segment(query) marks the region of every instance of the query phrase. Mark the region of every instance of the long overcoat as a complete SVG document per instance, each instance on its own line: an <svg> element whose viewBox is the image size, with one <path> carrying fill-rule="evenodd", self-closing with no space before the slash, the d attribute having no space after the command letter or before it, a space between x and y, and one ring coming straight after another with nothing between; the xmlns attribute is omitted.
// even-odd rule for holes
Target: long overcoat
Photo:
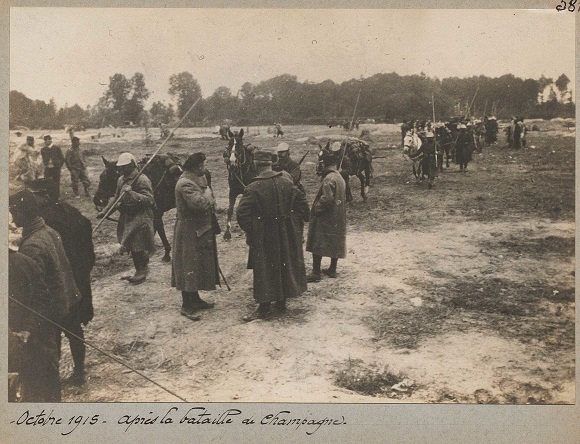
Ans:
<svg viewBox="0 0 580 444"><path fill-rule="evenodd" d="M55 322L61 322L77 305L81 300L81 295L75 284L74 276L59 235L56 231L46 225L43 219L39 217L23 229L22 240L19 248L19 252L31 258L37 265L42 278L46 284L52 299L48 317Z"/></svg>
<svg viewBox="0 0 580 444"><path fill-rule="evenodd" d="M471 132L464 131L466 132L460 132L457 138L456 145L456 163L461 165L462 164L466 164L472 160L473 142L473 136Z"/></svg>
<svg viewBox="0 0 580 444"><path fill-rule="evenodd" d="M8 285L10 299L8 305L8 322L10 331L14 333L25 331L31 333L25 345L18 341L11 341L13 334L9 335L8 358L9 372L19 372L22 382L22 402L57 402L61 401L59 372L60 344L57 340L59 331L54 325L18 304L15 300L39 314L46 317L51 318L54 304L54 294L49 291L43 277L43 270L35 261L24 254L9 250Z"/></svg>
<svg viewBox="0 0 580 444"><path fill-rule="evenodd" d="M335 258L346 258L346 186L344 180L334 165L322 170L322 183L312 206L306 246L306 250L320 256Z"/></svg>
<svg viewBox="0 0 580 444"><path fill-rule="evenodd" d="M205 176L196 176L193 172L184 171L177 182L175 191L177 212L173 243L172 284L177 290L191 292L202 290L214 290L219 282L216 239L212 224L212 217L215 205L213 194Z"/></svg>
<svg viewBox="0 0 580 444"><path fill-rule="evenodd" d="M153 210L155 206L154 196L151 183L148 177L143 174L141 174L132 186L132 190L124 193L120 201L119 210L120 214L117 229L117 234L118 242L130 251L147 251L151 253L155 251L154 238L153 215ZM115 202L121 193L122 185L130 184L138 173L137 169L127 177L121 175L118 180L116 193L114 199Z"/></svg>
<svg viewBox="0 0 580 444"><path fill-rule="evenodd" d="M280 172L266 171L256 177L247 187L237 209L237 221L242 230L246 232L249 247L248 268L254 271L254 298L259 303L278 301L298 296L307 289L305 267L302 246L302 224L309 220L309 209L304 193L294 186L291 180Z"/></svg>

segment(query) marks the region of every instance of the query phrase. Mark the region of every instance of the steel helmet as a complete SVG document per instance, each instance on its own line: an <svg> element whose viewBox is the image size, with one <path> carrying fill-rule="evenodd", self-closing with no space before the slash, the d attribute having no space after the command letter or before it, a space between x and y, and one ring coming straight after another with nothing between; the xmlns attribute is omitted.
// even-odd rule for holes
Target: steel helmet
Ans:
<svg viewBox="0 0 580 444"><path fill-rule="evenodd" d="M333 143L332 143L331 147L331 151L334 152L338 152L341 148L342 143L337 141Z"/></svg>
<svg viewBox="0 0 580 444"><path fill-rule="evenodd" d="M120 154L116 165L119 166L123 166L131 164L133 161L136 165L136 161L135 158L131 153L125 152Z"/></svg>
<svg viewBox="0 0 580 444"><path fill-rule="evenodd" d="M289 144L285 142L283 142L279 144L276 149L276 152L284 152L289 150Z"/></svg>

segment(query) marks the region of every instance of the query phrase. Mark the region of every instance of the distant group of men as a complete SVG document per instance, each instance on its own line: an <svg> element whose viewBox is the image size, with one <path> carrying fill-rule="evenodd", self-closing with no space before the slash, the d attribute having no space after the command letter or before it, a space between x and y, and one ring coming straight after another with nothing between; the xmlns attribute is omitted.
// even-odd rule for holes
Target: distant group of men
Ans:
<svg viewBox="0 0 580 444"><path fill-rule="evenodd" d="M26 142L17 148L14 158L14 166L16 170L16 179L27 185L40 179L46 179L49 195L54 202L58 202L60 195L60 182L62 168L65 164L71 175L71 185L75 197L80 198L79 183L83 185L86 196L90 196L90 188L91 184L84 159L84 155L80 147L80 139L74 135L71 139L71 145L64 155L60 147L54 144L50 135L44 135L44 145L39 151L35 145L35 137L27 136Z"/></svg>
<svg viewBox="0 0 580 444"><path fill-rule="evenodd" d="M526 140L527 128L524 122L524 119L520 117L513 117L510 125L505 129L508 145L511 148L518 149L526 147Z"/></svg>
<svg viewBox="0 0 580 444"><path fill-rule="evenodd" d="M457 118L447 122L432 123L429 119L404 121L401 126L401 136L404 153L414 160L421 158L423 162L423 172L428 178L429 189L433 186L433 180L437 173L436 157L443 156L444 147L449 146L449 154L460 167L461 172L467 171L468 164L472 159L474 150L482 154L484 146L490 146L497 143L499 129L496 117L487 115L482 120ZM522 118L513 118L512 124L506 128L509 148L515 148L526 147L525 135L527 130Z"/></svg>

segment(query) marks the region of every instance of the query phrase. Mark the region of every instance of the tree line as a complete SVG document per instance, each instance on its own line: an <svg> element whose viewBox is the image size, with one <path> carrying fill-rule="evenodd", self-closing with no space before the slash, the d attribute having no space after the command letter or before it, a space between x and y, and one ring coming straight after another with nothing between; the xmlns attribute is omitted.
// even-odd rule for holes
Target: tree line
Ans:
<svg viewBox="0 0 580 444"><path fill-rule="evenodd" d="M493 78L481 75L465 78L452 77L441 79L428 77L424 74L402 76L396 73L380 73L364 79L353 79L340 83L328 80L318 83L297 81L297 76L285 74L254 84L247 82L234 94L229 88L220 85L210 97L203 98L199 84L190 72L181 72L170 77L168 92L176 105L156 101L146 110L146 104L149 94L143 74L135 73L130 79L119 72L110 77L108 88L96 104L85 109L75 104L57 109L54 99L47 102L29 99L19 91L10 91L9 122L11 130L21 126L29 128L57 129L69 125L88 128L100 128L108 126L155 126L172 123L181 118L197 99L201 100L184 122L182 126L210 126L230 122L235 125L270 125L276 122L287 124L326 124L352 118L357 103L356 118L395 123L403 120L432 117L432 97L437 119L446 119L456 116L481 116L494 113L499 119L517 116L532 118L575 117L575 107L568 77L564 74L555 80L543 76L538 79L522 79L511 74Z"/></svg>

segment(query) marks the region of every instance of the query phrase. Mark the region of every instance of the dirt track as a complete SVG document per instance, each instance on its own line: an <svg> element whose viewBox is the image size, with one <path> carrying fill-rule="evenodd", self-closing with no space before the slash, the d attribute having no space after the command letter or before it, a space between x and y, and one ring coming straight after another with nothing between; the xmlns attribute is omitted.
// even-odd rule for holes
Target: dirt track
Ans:
<svg viewBox="0 0 580 444"><path fill-rule="evenodd" d="M476 155L466 174L460 174L455 164L441 173L433 190L415 182L397 144L400 140L396 126L369 125L375 156L375 180L367 204L360 199L358 180L351 181L356 200L348 208L348 258L339 262L339 278L310 285L307 293L289 303L288 313L271 320L244 324L240 318L253 307L251 272L245 269L247 250L244 237L237 226L231 242L218 241L220 264L232 289L201 295L216 302L216 308L203 314L203 320L194 323L179 315L180 296L170 285L170 265L161 261L162 247L152 259L152 272L146 283L136 287L118 279L130 270L129 257L114 254L114 224L106 223L94 239L98 255L93 284L96 316L86 329L87 338L190 401L389 402L574 403L574 137L568 137L557 124L546 122L540 132L529 133L527 150L506 150L502 143ZM172 396L92 349L86 357L90 379L82 388L65 387L65 401L177 401ZM222 216L227 203L227 189L221 153L225 143L214 137L190 138L186 131L169 144L169 150L182 155L200 150L206 151ZM308 136L342 136L344 131L322 127L284 127L295 158L318 147L308 143ZM142 146L137 137L92 143L81 135L83 147L111 159L128 149L138 156L153 150ZM311 154L303 165L303 180L311 203L318 184ZM246 141L263 148L277 145L263 127L258 136L252 127ZM102 170L99 155L89 157L92 179ZM94 220L94 210L87 200L71 201ZM166 229L171 238L175 211L165 214ZM63 377L71 370L70 358L65 350L62 366ZM63 173L63 192L70 194L68 174Z"/></svg>

